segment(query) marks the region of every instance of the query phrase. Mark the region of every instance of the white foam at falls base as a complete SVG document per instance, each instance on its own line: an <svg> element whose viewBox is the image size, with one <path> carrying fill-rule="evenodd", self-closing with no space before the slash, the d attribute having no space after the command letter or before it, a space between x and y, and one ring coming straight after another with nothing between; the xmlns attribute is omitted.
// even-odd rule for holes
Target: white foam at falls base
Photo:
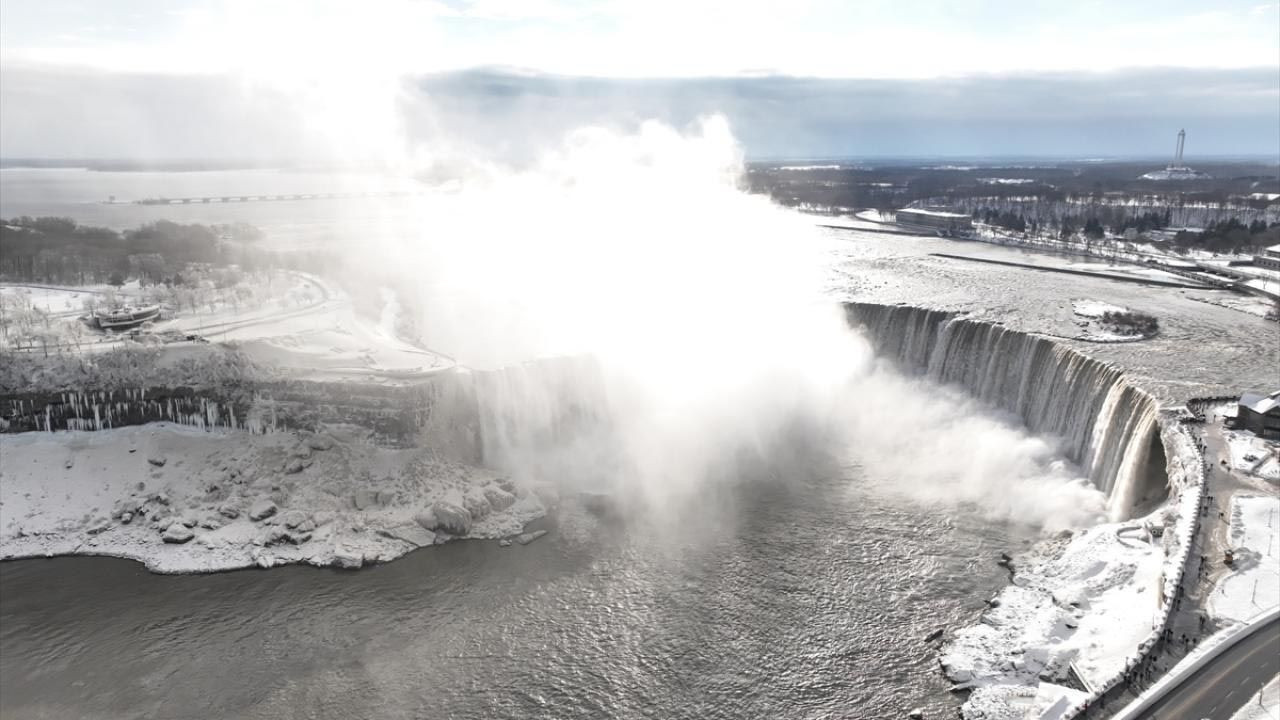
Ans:
<svg viewBox="0 0 1280 720"><path fill-rule="evenodd" d="M1147 393L1127 382L1119 368L1087 356L1050 339L1009 329L999 324L966 319L947 312L911 307L852 303L846 306L850 323L863 326L878 351L906 371L924 375L940 383L960 386L978 399L1018 415L1032 432L1062 439L1064 453L1088 472L1090 481L1109 495L1111 520L1123 519L1131 512L1147 470L1150 444L1157 431L1157 402Z"/></svg>

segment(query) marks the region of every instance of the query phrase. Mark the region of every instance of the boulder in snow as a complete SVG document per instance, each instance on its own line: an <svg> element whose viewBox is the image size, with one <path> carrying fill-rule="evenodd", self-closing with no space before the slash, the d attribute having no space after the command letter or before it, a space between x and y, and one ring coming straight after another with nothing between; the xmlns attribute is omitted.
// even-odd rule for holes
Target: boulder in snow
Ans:
<svg viewBox="0 0 1280 720"><path fill-rule="evenodd" d="M123 516L127 514L131 516L139 511L140 503L136 498L127 498L118 502L116 508L113 513L113 517L123 518Z"/></svg>
<svg viewBox="0 0 1280 720"><path fill-rule="evenodd" d="M163 532L162 538L165 543L180 544L190 541L194 536L193 531L181 523L175 521Z"/></svg>
<svg viewBox="0 0 1280 720"><path fill-rule="evenodd" d="M418 547L425 547L434 544L435 538L435 533L422 527L416 523L406 523L391 528L383 532L386 536L407 542Z"/></svg>
<svg viewBox="0 0 1280 720"><path fill-rule="evenodd" d="M167 459L163 455L157 454L150 454L147 459L148 463L156 467L162 467L166 465Z"/></svg>
<svg viewBox="0 0 1280 720"><path fill-rule="evenodd" d="M249 509L249 518L258 522L276 514L278 509L275 503L269 500L264 499L256 502Z"/></svg>
<svg viewBox="0 0 1280 720"><path fill-rule="evenodd" d="M547 534L547 530L537 530L530 532L521 534L516 537L516 541L522 545L527 545Z"/></svg>
<svg viewBox="0 0 1280 720"><path fill-rule="evenodd" d="M291 510L281 514L280 521L287 527L293 529L298 527L308 519L307 515L301 511L297 510Z"/></svg>
<svg viewBox="0 0 1280 720"><path fill-rule="evenodd" d="M342 547L336 547L334 550L332 564L335 567L345 569L358 569L362 567L364 558L360 551Z"/></svg>
<svg viewBox="0 0 1280 720"><path fill-rule="evenodd" d="M430 511L436 522L436 529L452 535L461 536L468 534L471 528L472 518L471 514L466 508L442 501L434 503Z"/></svg>
<svg viewBox="0 0 1280 720"><path fill-rule="evenodd" d="M463 499L463 506L470 514L473 519L480 519L488 515L491 510L491 506L483 493L477 492L467 494Z"/></svg>
<svg viewBox="0 0 1280 720"><path fill-rule="evenodd" d="M484 496L493 511L502 511L512 506L515 502L515 496L506 490L496 486L491 486L484 489Z"/></svg>
<svg viewBox="0 0 1280 720"><path fill-rule="evenodd" d="M426 530L431 531L437 530L438 522L432 510L429 508L414 515L414 519L416 523Z"/></svg>
<svg viewBox="0 0 1280 720"><path fill-rule="evenodd" d="M231 519L236 519L239 515L239 510L233 504L225 503L218 507L218 513L224 517Z"/></svg>

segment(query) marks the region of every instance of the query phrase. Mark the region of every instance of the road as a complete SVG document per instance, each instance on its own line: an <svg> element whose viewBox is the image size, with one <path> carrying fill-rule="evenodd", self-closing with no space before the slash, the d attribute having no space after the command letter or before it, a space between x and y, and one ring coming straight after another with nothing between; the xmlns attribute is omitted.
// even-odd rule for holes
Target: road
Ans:
<svg viewBox="0 0 1280 720"><path fill-rule="evenodd" d="M1229 718L1280 672L1280 619L1276 619L1207 664L1199 671L1165 694L1162 698L1137 717L1141 720L1163 720L1208 718L1216 720Z"/></svg>

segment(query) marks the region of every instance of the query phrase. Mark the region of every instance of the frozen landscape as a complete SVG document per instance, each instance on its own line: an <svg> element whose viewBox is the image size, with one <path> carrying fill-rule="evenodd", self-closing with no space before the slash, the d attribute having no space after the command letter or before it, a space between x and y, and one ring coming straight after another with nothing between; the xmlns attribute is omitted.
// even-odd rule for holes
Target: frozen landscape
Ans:
<svg viewBox="0 0 1280 720"><path fill-rule="evenodd" d="M1209 610L1214 617L1229 622L1246 622L1267 610L1280 606L1280 526L1280 497L1274 496L1252 497L1238 494L1233 497L1229 511L1230 545L1234 553L1234 559L1230 574L1219 581L1218 588L1209 601Z"/></svg>
<svg viewBox="0 0 1280 720"><path fill-rule="evenodd" d="M0 717L551 719L1187 720L1277 717L1280 670L1280 172L1277 8L1240 1L1202 12L1144 2L1098 15L1061 8L814 6L598 4L176 2L162 12L65 0L3 0L0 47Z"/></svg>
<svg viewBox="0 0 1280 720"><path fill-rule="evenodd" d="M436 458L428 451L382 449L372 445L358 427L317 434L274 433L266 435L212 432L161 422L143 426L56 435L33 433L0 437L0 449L5 455L0 502L0 553L6 558L75 554L115 556L139 560L156 573L204 572L294 563L351 568L394 559L416 548L458 538L506 538L521 535L525 524L546 512L542 502L529 490L479 469Z"/></svg>
<svg viewBox="0 0 1280 720"><path fill-rule="evenodd" d="M537 539L533 524L593 483L594 467L676 468L625 444L582 466L568 416L602 401L575 373L523 372L499 383L475 383L475 411L445 402L416 420L397 408L392 425L361 425L394 407L408 409L468 374L453 356L402 340L405 301L391 289L374 290L359 308L348 292L316 273L279 274L265 307L216 301L198 314L178 311L148 331L170 342L83 343L94 363L77 365L68 351L46 361L40 352L22 351L27 387L66 392L48 426L106 429L0 435L0 551L7 558L102 554L138 560L157 573L184 573L301 564L351 569L393 561L416 549L467 539L519 544ZM928 497L930 503L989 505L988 517L1022 521L1046 534L1036 545L996 550L987 562L1012 572L1012 582L988 587L988 608L945 632L936 660L954 687L969 690L963 713L972 718L1020 717L1032 711L1064 716L1093 697L1085 688L1109 688L1165 621L1188 551L1201 490L1199 451L1171 413L1181 399L1220 392L1213 382L1163 361L1155 347L1250 317L1215 305L1098 280L1073 283L1060 302L1032 314L951 287L1019 282L1019 271L995 272L929 259L930 239L916 241L914 261L874 235L845 237L826 230L814 238L834 297L876 301L849 319L864 335L839 351L847 367L795 386L804 398L831 380L849 384L866 412L883 416L906 398L923 415L937 414L938 390L866 371L866 345L894 364L978 400L968 412L1000 414L1044 437L1059 459L1011 460L980 455L964 461L1007 477L940 494L922 489L947 480L944 470L895 468L876 453L859 459L922 485L906 497ZM1240 564L1209 603L1221 620L1265 564L1248 565L1260 510L1241 498ZM1151 337L1121 335L1099 324L1105 313L1151 311L1171 298L1194 311L1175 316L1160 311L1161 333ZM1267 477L1268 447L1237 431L1228 436L1232 468ZM159 422L130 425L158 390L127 390L157 383L194 386L196 396L160 401ZM627 492L662 516L691 500L682 492L643 484ZM894 307L895 295L919 281L933 288L936 312ZM1035 487L1097 506L1070 513L1034 507ZM208 395L198 378L210 367L245 390L234 396ZM587 415L612 416L635 390L633 377ZM76 394L76 376L119 389L106 401ZM478 428L478 456L439 425ZM968 425L922 425L917 430L941 439L971 431ZM1239 354L1238 377L1263 379L1266 369ZM750 399L751 378L734 379L716 390ZM689 412L690 405L656 406L635 405L645 413ZM293 399L329 406L321 423ZM153 358L144 365L117 362L120 351ZM849 427L867 439L882 436L859 419ZM1030 377L1050 378L1043 396L1030 392ZM663 371L664 364L647 361L616 369ZM797 408L765 404L767 414ZM42 428L36 405L24 410ZM775 431L752 421L750 433Z"/></svg>

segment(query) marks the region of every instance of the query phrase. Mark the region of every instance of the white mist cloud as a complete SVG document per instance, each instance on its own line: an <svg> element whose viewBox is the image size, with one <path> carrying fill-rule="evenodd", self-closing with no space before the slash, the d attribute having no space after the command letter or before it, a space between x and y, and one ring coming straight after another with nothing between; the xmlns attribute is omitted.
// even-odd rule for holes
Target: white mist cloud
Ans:
<svg viewBox="0 0 1280 720"><path fill-rule="evenodd" d="M1051 440L1031 435L1017 420L1004 417L959 392L924 380L910 379L884 366L853 375L838 418L852 457L860 461L882 489L933 505L972 504L996 519L1039 526L1049 531L1080 527L1106 518L1106 496L1089 482L1080 470L1065 460Z"/></svg>
<svg viewBox="0 0 1280 720"><path fill-rule="evenodd" d="M418 311L426 342L474 368L497 368L544 356L590 356L600 372L542 380L533 375L511 389L500 425L554 423L552 408L565 383L591 389L570 394L610 420L608 432L539 446L528 432L499 450L515 473L546 473L569 486L621 486L630 498L662 510L689 500L710 482L720 482L751 457L767 464L775 451L786 453L796 431L812 434L814 453L848 449L885 488L929 505L975 505L994 518L1054 529L1075 527L1100 517L1105 499L1056 454L1053 446L959 395L876 367L868 344L848 327L838 307L822 294L827 272L824 242L809 221L738 189L743 156L724 118L708 117L683 130L650 121L633 134L588 127L572 133L519 173L490 167L450 191L430 195L400 233L378 233L351 249L343 267L408 290L403 304Z"/></svg>

